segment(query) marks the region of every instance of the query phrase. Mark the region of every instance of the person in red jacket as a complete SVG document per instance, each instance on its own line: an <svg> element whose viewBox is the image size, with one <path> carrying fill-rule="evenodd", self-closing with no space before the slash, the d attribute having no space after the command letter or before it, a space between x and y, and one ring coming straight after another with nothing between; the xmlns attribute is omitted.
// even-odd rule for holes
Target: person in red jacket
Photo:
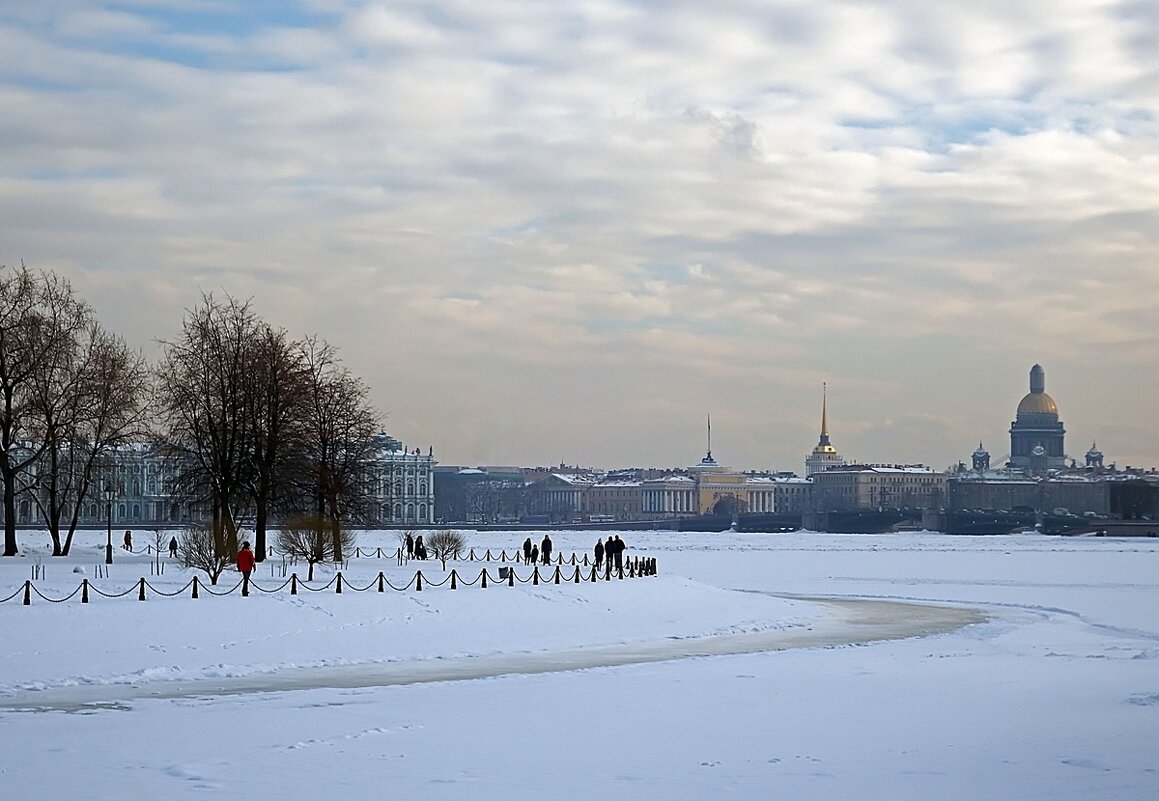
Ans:
<svg viewBox="0 0 1159 801"><path fill-rule="evenodd" d="M250 574L254 568L256 559L248 541L243 541L241 549L237 555L237 569L243 574L242 593L243 596L248 596Z"/></svg>

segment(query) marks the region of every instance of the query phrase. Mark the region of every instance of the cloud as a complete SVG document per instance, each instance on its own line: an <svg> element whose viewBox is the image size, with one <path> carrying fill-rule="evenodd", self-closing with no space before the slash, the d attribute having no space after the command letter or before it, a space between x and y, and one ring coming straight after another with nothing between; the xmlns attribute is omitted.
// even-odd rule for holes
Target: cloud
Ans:
<svg viewBox="0 0 1159 801"><path fill-rule="evenodd" d="M1098 429L1101 449L1121 464L1159 463L1147 443L1105 417L1142 418L1153 404L1159 236L1159 78L1149 44L1159 39L1159 19L1146 4L1110 5L1082 0L1009 4L679 2L660 4L598 0L554 4L313 0L248 8L212 3L103 3L76 0L50 8L17 2L0 12L0 215L9 225L1 261L62 270L129 339L145 347L178 331L182 310L207 289L249 298L274 323L332 340L372 387L394 433L453 462L683 464L700 458L703 413L717 417L718 458L741 467L796 467L816 438L818 385L827 379L835 392L835 440L871 462L897 453L941 467L965 457L983 436L997 452L1031 363L1042 360L1053 376L1068 377L1074 400L1055 394L1073 437ZM1078 388L1089 377L1132 399L1110 409Z"/></svg>

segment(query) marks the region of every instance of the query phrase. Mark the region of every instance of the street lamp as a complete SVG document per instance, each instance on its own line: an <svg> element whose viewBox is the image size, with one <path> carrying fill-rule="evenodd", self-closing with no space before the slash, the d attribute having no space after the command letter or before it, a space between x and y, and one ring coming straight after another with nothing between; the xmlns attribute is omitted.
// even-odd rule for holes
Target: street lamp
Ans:
<svg viewBox="0 0 1159 801"><path fill-rule="evenodd" d="M113 549L111 541L111 507L114 490L111 481L105 483L104 494L106 502L106 513L108 526L107 533L106 558L106 564L113 564Z"/></svg>

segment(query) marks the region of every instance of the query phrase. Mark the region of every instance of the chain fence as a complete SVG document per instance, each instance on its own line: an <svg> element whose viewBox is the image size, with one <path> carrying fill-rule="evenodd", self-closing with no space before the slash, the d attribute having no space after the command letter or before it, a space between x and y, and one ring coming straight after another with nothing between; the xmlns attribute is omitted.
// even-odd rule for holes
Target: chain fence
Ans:
<svg viewBox="0 0 1159 801"><path fill-rule="evenodd" d="M133 582L131 586L120 592L102 590L85 577L69 595L57 599L44 594L32 580L27 580L11 594L0 599L0 604L20 599L23 606L31 605L33 596L47 603L63 603L80 595L80 603L90 603L90 594L109 599L120 599L136 593L137 601L145 601L150 594L167 598L184 597L187 593L191 599L198 599L202 592L212 596L222 597L237 593L247 597L251 590L267 594L275 594L288 591L291 596L303 592L320 593L369 592L384 593L387 589L398 592L424 592L424 587L457 590L459 586L487 588L491 584L509 586L593 582L639 578L657 575L657 563L654 557L637 556L626 559L618 566L608 559L599 564L588 563L586 553L582 564L573 553L571 564L565 564L562 554L554 567L543 565L547 575L541 574L541 564L534 564L522 577L512 566L499 566L493 578L488 567L483 567L475 577L467 581L455 567L438 581L425 577L421 568L404 584L396 585L381 571L364 586L352 585L339 570L324 584L301 579L295 572L278 586L263 586L253 578L243 577L232 587L224 589L195 575L181 588L167 591L160 589L143 577Z"/></svg>

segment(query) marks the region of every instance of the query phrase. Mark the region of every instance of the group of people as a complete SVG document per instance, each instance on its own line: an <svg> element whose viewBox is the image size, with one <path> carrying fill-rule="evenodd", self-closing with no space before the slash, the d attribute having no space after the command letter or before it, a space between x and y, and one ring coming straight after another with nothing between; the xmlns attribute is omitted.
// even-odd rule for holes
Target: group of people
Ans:
<svg viewBox="0 0 1159 801"><path fill-rule="evenodd" d="M606 543L598 539L594 547L595 566L599 568L606 564L607 571L623 569L623 551L627 548L626 543L616 534L607 538Z"/></svg>
<svg viewBox="0 0 1159 801"><path fill-rule="evenodd" d="M424 560L428 558L428 553L421 534L413 536L408 532L405 537L405 545L407 558L415 558Z"/></svg>
<svg viewBox="0 0 1159 801"><path fill-rule="evenodd" d="M549 535L545 535L539 546L534 544L529 536L522 545L524 559L526 563L531 564L539 563L540 557L545 565L550 563L553 545Z"/></svg>

